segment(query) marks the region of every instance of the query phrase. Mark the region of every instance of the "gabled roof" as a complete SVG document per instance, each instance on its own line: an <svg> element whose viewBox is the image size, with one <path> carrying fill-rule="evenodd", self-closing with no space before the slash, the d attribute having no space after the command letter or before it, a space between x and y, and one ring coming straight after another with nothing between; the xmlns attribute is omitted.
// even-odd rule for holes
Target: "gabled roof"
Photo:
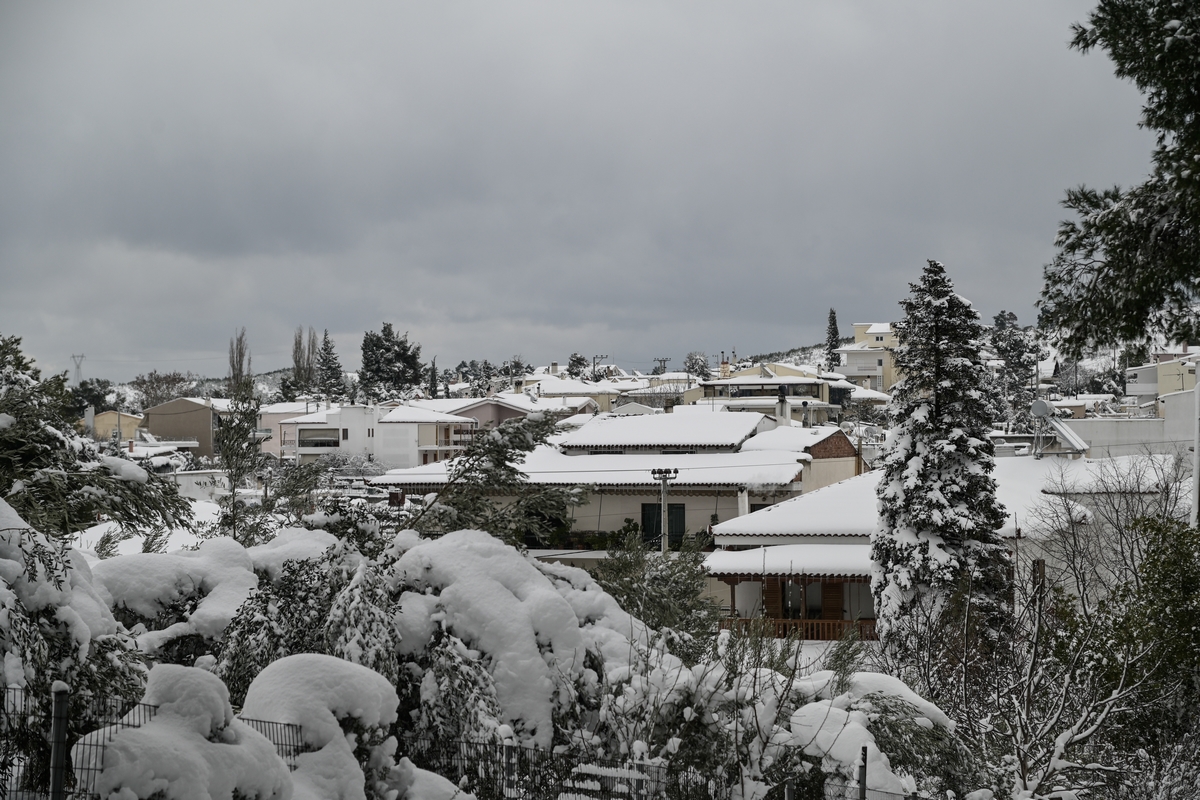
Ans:
<svg viewBox="0 0 1200 800"><path fill-rule="evenodd" d="M736 448L757 432L766 418L756 413L738 414L662 414L618 415L598 417L564 438L562 446L569 449L693 447L698 448Z"/></svg>
<svg viewBox="0 0 1200 800"><path fill-rule="evenodd" d="M229 411L231 400L224 398L197 398L190 397L186 398L177 398L147 409L143 409L143 414L152 412L156 409L174 402L185 401L201 406L209 407L221 414Z"/></svg>
<svg viewBox="0 0 1200 800"><path fill-rule="evenodd" d="M651 469L674 468L680 470L671 487L733 486L772 490L786 487L799 479L808 457L782 451L747 453L711 453L676 455L566 455L551 447L540 447L529 454L521 469L531 483L555 485L583 485L637 487L658 487L659 483L651 474ZM372 485L390 486L434 487L446 483L449 460L407 469L393 470L370 481Z"/></svg>

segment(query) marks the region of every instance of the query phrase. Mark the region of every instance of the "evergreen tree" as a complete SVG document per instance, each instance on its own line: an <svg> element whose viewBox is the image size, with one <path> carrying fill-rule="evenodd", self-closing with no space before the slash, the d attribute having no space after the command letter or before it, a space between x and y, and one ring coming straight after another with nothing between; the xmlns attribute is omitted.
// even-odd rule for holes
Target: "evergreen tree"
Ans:
<svg viewBox="0 0 1200 800"><path fill-rule="evenodd" d="M428 382L428 391L431 399L437 399L439 391L438 380L439 382L439 373L436 364L436 356L430 362Z"/></svg>
<svg viewBox="0 0 1200 800"><path fill-rule="evenodd" d="M213 433L214 445L220 458L221 467L229 483L230 493L220 499L221 512L218 522L218 527L245 547L262 543L270 532L271 523L260 503L248 503L239 493L262 466L264 457L261 452L258 424L260 401L255 395L249 352L242 335L231 340L230 346L232 395L228 412L219 415L217 428Z"/></svg>
<svg viewBox="0 0 1200 800"><path fill-rule="evenodd" d="M1063 206L1077 213L1077 219L1061 222L1056 241L1058 251L1052 263L1045 267L1039 326L1055 335L1065 356L1079 358L1090 349L1161 335L1172 341L1194 341L1200 333L1200 322L1196 310L1200 287L1200 120L1197 113L1200 82L1200 11L1194 3L1171 0L1100 0L1085 24L1074 25L1071 47L1083 53L1102 47L1114 63L1116 77L1131 80L1145 95L1141 125L1157 134L1151 176L1138 186L1099 191L1083 186L1068 191Z"/></svg>
<svg viewBox="0 0 1200 800"><path fill-rule="evenodd" d="M976 618L988 630L1002 629L1009 556L997 533L1006 516L995 495L994 448L988 436L991 420L986 387L987 367L980 363L979 344L982 334L977 312L956 293L940 262L930 261L907 299L901 302L906 318L898 325L895 361L901 379L895 384L887 413L891 428L883 456L883 474L879 483L880 523L872 538L873 594L885 647L903 653L907 643L890 634L912 609L932 599L935 609L942 600L965 590Z"/></svg>
<svg viewBox="0 0 1200 800"><path fill-rule="evenodd" d="M333 342L326 328L324 332L321 347L316 360L316 376L317 388L327 401L343 400L346 396L346 386L345 375L335 350Z"/></svg>
<svg viewBox="0 0 1200 800"><path fill-rule="evenodd" d="M841 339L835 308L830 308L828 317L826 338L824 349L825 368L830 371L834 371L841 365L841 355L837 351L841 344Z"/></svg>
<svg viewBox="0 0 1200 800"><path fill-rule="evenodd" d="M298 326L294 335L292 354L293 358L292 375L282 377L280 392L285 401L294 401L298 396L313 393L316 387L317 361L319 346L315 331L310 325L306 339L303 326Z"/></svg>
<svg viewBox="0 0 1200 800"><path fill-rule="evenodd" d="M706 354L700 351L692 351L685 356L684 363L684 369L688 374L697 376L700 380L707 380L711 378L711 370L709 366L708 358Z"/></svg>
<svg viewBox="0 0 1200 800"><path fill-rule="evenodd" d="M395 398L424 382L425 372L420 360L420 344L409 344L407 332L398 338L391 323L384 323L380 332L366 331L362 344L362 366L359 372L359 383L367 398L377 400Z"/></svg>
<svg viewBox="0 0 1200 800"><path fill-rule="evenodd" d="M567 373L571 378L580 379L589 366L589 362L587 358L578 352L575 352L570 355L566 369Z"/></svg>
<svg viewBox="0 0 1200 800"><path fill-rule="evenodd" d="M326 653L367 667L382 675L395 684L398 678L398 670L391 616L391 605L386 584L375 565L366 559L360 559L352 578L333 600L324 628Z"/></svg>
<svg viewBox="0 0 1200 800"><path fill-rule="evenodd" d="M991 343L997 357L1003 362L997 376L1000 394L1004 402L1008 429L1013 432L1027 432L1031 424L1029 409L1035 398L1034 385L1039 353L1033 332L1022 329L1017 323L1017 314L1003 310L995 316Z"/></svg>
<svg viewBox="0 0 1200 800"><path fill-rule="evenodd" d="M73 396L66 389L66 374L43 378L39 369L21 352L19 336L0 336L0 495L28 522L47 536L66 538L105 519L117 522L128 533L141 533L162 528L189 527L192 520L191 505L179 495L175 483L143 470L122 457L101 455L96 446L76 433Z"/></svg>
<svg viewBox="0 0 1200 800"><path fill-rule="evenodd" d="M476 366L476 362L472 361L473 370L470 379L470 396L480 398L489 396L492 391L492 382L497 373L496 368L486 359Z"/></svg>

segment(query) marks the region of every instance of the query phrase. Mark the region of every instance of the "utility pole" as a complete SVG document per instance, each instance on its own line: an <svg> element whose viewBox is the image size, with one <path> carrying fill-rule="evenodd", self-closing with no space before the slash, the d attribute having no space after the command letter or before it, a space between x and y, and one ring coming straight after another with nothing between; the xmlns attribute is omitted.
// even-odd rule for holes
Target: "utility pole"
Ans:
<svg viewBox="0 0 1200 800"><path fill-rule="evenodd" d="M75 365L74 380L76 386L78 387L82 381L81 364L85 358L85 354L76 355L72 354L71 357Z"/></svg>
<svg viewBox="0 0 1200 800"><path fill-rule="evenodd" d="M661 552L665 554L668 550L668 507L667 502L668 482L675 479L678 474L678 469L674 468L666 469L652 469L651 472L654 479L661 482Z"/></svg>
<svg viewBox="0 0 1200 800"><path fill-rule="evenodd" d="M609 358L610 357L606 354L602 355L593 355L593 364L592 377L593 381L597 380L597 364L600 360Z"/></svg>
<svg viewBox="0 0 1200 800"><path fill-rule="evenodd" d="M652 359L652 360L658 363L659 371L660 374L666 372L666 363L672 360L670 357L656 357Z"/></svg>
<svg viewBox="0 0 1200 800"><path fill-rule="evenodd" d="M1200 373L1198 373L1196 383L1193 390L1195 405L1193 425L1194 425L1192 455L1193 463L1192 486L1192 499L1189 524L1193 528L1197 528L1198 514L1200 507L1200 490L1196 487L1200 486Z"/></svg>

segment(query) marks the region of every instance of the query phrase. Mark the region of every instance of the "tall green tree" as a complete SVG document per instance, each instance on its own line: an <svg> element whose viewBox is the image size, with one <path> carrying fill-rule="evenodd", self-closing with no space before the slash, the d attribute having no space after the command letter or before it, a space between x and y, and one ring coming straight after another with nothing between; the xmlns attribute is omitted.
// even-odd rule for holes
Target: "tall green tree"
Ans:
<svg viewBox="0 0 1200 800"><path fill-rule="evenodd" d="M1112 59L1117 77L1130 80L1146 95L1140 125L1157 133L1152 170L1146 181L1128 189L1117 187L1100 191L1084 186L1069 190L1063 203L1077 218L1061 223L1056 240L1057 255L1045 269L1038 324L1052 333L1066 356L1078 358L1094 347L1106 347L1162 335L1177 342L1200 339L1200 319L1196 311L1200 294L1200 57L1200 8L1194 3L1171 0L1100 0L1085 24L1075 24L1070 46L1084 54L1101 47Z"/></svg>
<svg viewBox="0 0 1200 800"><path fill-rule="evenodd" d="M231 492L220 500L221 512L218 521L219 529L245 546L261 544L270 532L271 524L260 503L247 501L246 495L238 493L265 465L260 443L270 438L259 434L258 420L261 403L255 394L250 354L243 332L230 341L230 372L231 396L228 411L219 416L217 428L214 432L214 445Z"/></svg>
<svg viewBox="0 0 1200 800"><path fill-rule="evenodd" d="M326 400L343 400L347 397L345 375L335 350L334 343L326 329L323 335L322 343L316 359L316 373L317 388Z"/></svg>
<svg viewBox="0 0 1200 800"><path fill-rule="evenodd" d="M391 323L384 323L380 332L368 331L364 334L361 350L362 365L359 371L359 385L367 398L378 400L395 398L424 382L425 371L420 359L421 344L409 343L408 332L398 337Z"/></svg>
<svg viewBox="0 0 1200 800"><path fill-rule="evenodd" d="M316 390L317 376L317 360L320 348L315 330L310 325L306 337L303 326L298 326L294 334L292 355L293 359L292 374L282 378L280 392L285 401L294 401L299 395L310 394Z"/></svg>
<svg viewBox="0 0 1200 800"><path fill-rule="evenodd" d="M841 344L841 339L835 308L830 308L828 316L826 338L824 349L825 368L833 372L841 363L841 355L837 351Z"/></svg>
<svg viewBox="0 0 1200 800"><path fill-rule="evenodd" d="M1013 432L1025 432L1031 427L1030 407L1035 397L1034 391L1039 351L1033 332L1020 327L1015 313L1002 310L994 319L994 326L991 333L991 346L1002 363L998 370L997 379L1005 406L1007 427Z"/></svg>
<svg viewBox="0 0 1200 800"><path fill-rule="evenodd" d="M902 654L910 644L891 634L916 605L966 591L977 620L989 621L998 636L1002 630L1009 563L1008 552L997 534L1006 517L993 480L994 448L988 435L993 411L986 389L989 373L980 360L979 345L983 333L976 310L955 292L942 264L931 260L901 305L906 315L897 327L896 368L902 378L895 384L887 411L891 428L882 458L883 472L878 486L880 526L872 537L873 591L884 645Z"/></svg>
<svg viewBox="0 0 1200 800"><path fill-rule="evenodd" d="M589 362L587 358L578 352L575 352L570 355L566 370L568 375L572 378L580 380L589 366Z"/></svg>

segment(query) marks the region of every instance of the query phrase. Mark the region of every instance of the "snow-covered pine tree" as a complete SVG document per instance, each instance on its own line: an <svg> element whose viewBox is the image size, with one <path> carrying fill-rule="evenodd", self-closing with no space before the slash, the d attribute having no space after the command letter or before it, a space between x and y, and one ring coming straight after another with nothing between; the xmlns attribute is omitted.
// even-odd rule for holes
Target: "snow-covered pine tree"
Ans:
<svg viewBox="0 0 1200 800"><path fill-rule="evenodd" d="M1033 333L1019 327L1015 313L1002 310L994 319L991 342L995 354L1003 363L997 375L1000 392L1005 404L1006 420L1010 432L1027 432L1030 427L1030 406L1035 398L1033 388L1038 359L1038 347Z"/></svg>
<svg viewBox="0 0 1200 800"><path fill-rule="evenodd" d="M258 435L258 417L260 402L254 394L252 374L247 373L234 386L228 412L221 415L213 435L214 445L220 457L221 467L229 481L230 493L220 499L221 513L218 523L221 530L244 546L250 546L264 542L272 528L271 521L260 504L249 504L237 490L262 467L264 457L261 451L261 439Z"/></svg>
<svg viewBox="0 0 1200 800"><path fill-rule="evenodd" d="M372 399L393 399L413 387L421 385L425 374L420 359L421 345L409 343L407 332L398 337L391 323L383 323L381 332L366 331L362 344L362 366L359 372L359 383L365 394Z"/></svg>
<svg viewBox="0 0 1200 800"><path fill-rule="evenodd" d="M835 308L830 308L828 317L826 339L824 347L824 363L827 370L833 371L841 364L841 357L837 350L841 345L840 340L840 333Z"/></svg>
<svg viewBox="0 0 1200 800"><path fill-rule="evenodd" d="M570 354L566 370L569 377L576 379L580 379L589 365L588 358L577 352Z"/></svg>
<svg viewBox="0 0 1200 800"><path fill-rule="evenodd" d="M911 295L901 302L906 317L897 327L896 367L901 377L894 387L887 412L890 428L883 456L883 473L878 486L880 525L872 537L872 590L885 649L901 654L912 644L904 641L902 621L916 605L931 603L940 610L954 593L964 593L985 633L1003 626L1009 555L997 533L1006 515L995 494L993 445L988 437L992 405L986 395L987 367L979 362L979 344L982 334L978 313L955 292L942 264L930 260L918 283L910 285Z"/></svg>
<svg viewBox="0 0 1200 800"><path fill-rule="evenodd" d="M345 375L335 350L334 344L326 328L323 335L322 344L317 356L316 367L316 381L319 392L328 400L343 400L346 396L346 388Z"/></svg>
<svg viewBox="0 0 1200 800"><path fill-rule="evenodd" d="M687 373L694 375L703 380L707 380L711 378L711 368L710 368L707 355L701 351L692 351L685 356L684 363L684 368Z"/></svg>
<svg viewBox="0 0 1200 800"><path fill-rule="evenodd" d="M367 667L384 676L394 685L398 679L398 668L394 642L395 635L392 623L391 604L386 584L375 565L366 559L361 559L350 581L334 598L324 628L327 653Z"/></svg>

